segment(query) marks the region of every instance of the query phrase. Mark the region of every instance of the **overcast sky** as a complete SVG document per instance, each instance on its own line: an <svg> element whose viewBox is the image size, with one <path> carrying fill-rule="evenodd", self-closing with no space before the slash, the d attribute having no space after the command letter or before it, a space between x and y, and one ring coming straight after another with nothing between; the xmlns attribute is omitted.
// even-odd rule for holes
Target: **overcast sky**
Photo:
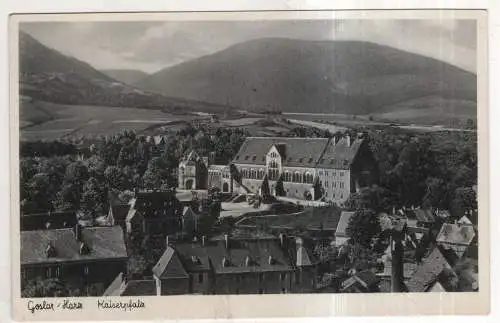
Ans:
<svg viewBox="0 0 500 323"><path fill-rule="evenodd" d="M476 26L474 20L327 20L296 20L294 21L250 21L190 22L182 21L160 22L39 22L23 23L20 27L45 45L82 60L99 69L136 69L151 73L175 64L224 49L234 44L257 38L272 37L282 37L309 40L364 40L386 45L440 59L472 72L476 73Z"/></svg>

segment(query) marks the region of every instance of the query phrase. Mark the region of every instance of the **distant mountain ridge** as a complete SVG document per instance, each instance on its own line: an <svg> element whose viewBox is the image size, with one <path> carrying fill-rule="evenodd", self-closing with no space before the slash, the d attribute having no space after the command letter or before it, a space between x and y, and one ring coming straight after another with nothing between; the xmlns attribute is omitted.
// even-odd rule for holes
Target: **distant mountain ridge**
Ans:
<svg viewBox="0 0 500 323"><path fill-rule="evenodd" d="M140 81L150 75L147 73L139 70L125 69L108 69L104 70L101 70L101 72L116 80L121 82L125 84L132 85Z"/></svg>
<svg viewBox="0 0 500 323"><path fill-rule="evenodd" d="M171 98L159 93L141 90L121 82L97 70L90 65L75 58L63 54L42 44L30 35L21 31L19 37L20 95L36 100L63 104L80 105L115 106L147 108L158 108L183 111L194 108L202 110L216 105L190 101L185 99Z"/></svg>
<svg viewBox="0 0 500 323"><path fill-rule="evenodd" d="M408 109L430 109L429 100L419 98L438 97L445 101L452 100L452 112L456 105L458 111L466 110L467 115L476 116L475 108L469 112L471 106L475 107L476 97L476 75L441 61L389 47L367 42L355 41L312 41L278 38L264 38L237 44L214 54L195 59L164 69L134 84L140 88L185 98L234 106L244 109L269 109L287 112L311 112L361 114L388 113L402 106L408 101L412 104ZM459 107L463 102L467 109Z"/></svg>

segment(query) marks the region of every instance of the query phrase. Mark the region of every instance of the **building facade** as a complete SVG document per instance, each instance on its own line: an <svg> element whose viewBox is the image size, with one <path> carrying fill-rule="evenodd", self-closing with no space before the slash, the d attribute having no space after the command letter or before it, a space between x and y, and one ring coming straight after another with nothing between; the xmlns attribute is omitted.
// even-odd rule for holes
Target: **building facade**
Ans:
<svg viewBox="0 0 500 323"><path fill-rule="evenodd" d="M197 152L193 150L187 156L180 160L178 170L178 188L181 189L190 190L205 189L207 188L208 170L210 160L213 156L213 152L207 157L200 157Z"/></svg>
<svg viewBox="0 0 500 323"><path fill-rule="evenodd" d="M183 207L173 191L136 191L134 198L129 202L130 207L125 220L126 231L128 235L136 235L143 236L150 235L163 237L170 234L179 233L182 229L182 217Z"/></svg>
<svg viewBox="0 0 500 323"><path fill-rule="evenodd" d="M312 291L315 287L315 266L309 254L300 241L295 244L288 244L288 240L283 237L267 236L240 237L226 235L195 243L180 243L168 247L153 269L154 277L157 283L158 295L201 294L273 294Z"/></svg>
<svg viewBox="0 0 500 323"><path fill-rule="evenodd" d="M272 137L247 137L232 162L236 167L241 176L241 184L233 180L228 166L216 165L210 165L208 171L208 187L218 187L222 192L246 193L242 186L246 187L253 193L258 193L265 175L269 180L271 195L282 195L298 199L313 200L321 199L341 205L348 199L351 193L356 192L362 187L367 186L376 181L376 170L374 160L366 141L360 134L357 138L352 139L348 136L332 138L294 138ZM278 180L282 181L283 185L281 194L277 188Z"/></svg>
<svg viewBox="0 0 500 323"><path fill-rule="evenodd" d="M128 257L122 228L118 226L98 227L82 227L77 224L74 228L22 231L21 236L21 282L22 288L27 282L37 279L47 279L56 278L78 289L82 295L91 296L100 296L120 272L127 272L127 263Z"/></svg>

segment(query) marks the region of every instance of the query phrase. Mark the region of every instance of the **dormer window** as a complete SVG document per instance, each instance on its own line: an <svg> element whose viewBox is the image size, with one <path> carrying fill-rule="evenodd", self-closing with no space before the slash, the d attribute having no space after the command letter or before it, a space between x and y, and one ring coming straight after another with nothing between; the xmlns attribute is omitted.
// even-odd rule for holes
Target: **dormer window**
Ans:
<svg viewBox="0 0 500 323"><path fill-rule="evenodd" d="M255 163L257 156L254 155L252 158L252 162L253 160Z"/></svg>
<svg viewBox="0 0 500 323"><path fill-rule="evenodd" d="M245 266L248 267L251 265L251 260L249 256L247 256L245 260Z"/></svg>
<svg viewBox="0 0 500 323"><path fill-rule="evenodd" d="M80 245L79 252L80 255L86 255L90 253L90 248L86 243L82 242Z"/></svg>
<svg viewBox="0 0 500 323"><path fill-rule="evenodd" d="M51 244L49 243L47 246L46 251L46 255L48 258L55 257L57 253L56 254L56 250L55 247Z"/></svg>
<svg viewBox="0 0 500 323"><path fill-rule="evenodd" d="M313 158L310 158L308 162L308 163L312 163L313 162Z"/></svg>
<svg viewBox="0 0 500 323"><path fill-rule="evenodd" d="M245 160L248 160L249 158L248 154L246 157L245 155Z"/></svg>

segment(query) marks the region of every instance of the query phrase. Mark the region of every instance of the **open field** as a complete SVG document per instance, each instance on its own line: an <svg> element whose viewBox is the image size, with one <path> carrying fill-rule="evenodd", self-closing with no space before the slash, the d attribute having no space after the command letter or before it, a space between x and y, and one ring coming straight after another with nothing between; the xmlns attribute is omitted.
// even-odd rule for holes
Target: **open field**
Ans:
<svg viewBox="0 0 500 323"><path fill-rule="evenodd" d="M41 139L52 140L72 135L106 135L115 133L124 130L134 130L139 132L153 125L164 124L175 121L188 121L197 117L189 115L176 115L152 109L90 106L79 106L63 105L41 102L37 102L32 106L19 112L21 121L24 126L21 130L21 140L37 140ZM33 122L33 118L40 118L40 116L44 117L42 122L37 123Z"/></svg>

